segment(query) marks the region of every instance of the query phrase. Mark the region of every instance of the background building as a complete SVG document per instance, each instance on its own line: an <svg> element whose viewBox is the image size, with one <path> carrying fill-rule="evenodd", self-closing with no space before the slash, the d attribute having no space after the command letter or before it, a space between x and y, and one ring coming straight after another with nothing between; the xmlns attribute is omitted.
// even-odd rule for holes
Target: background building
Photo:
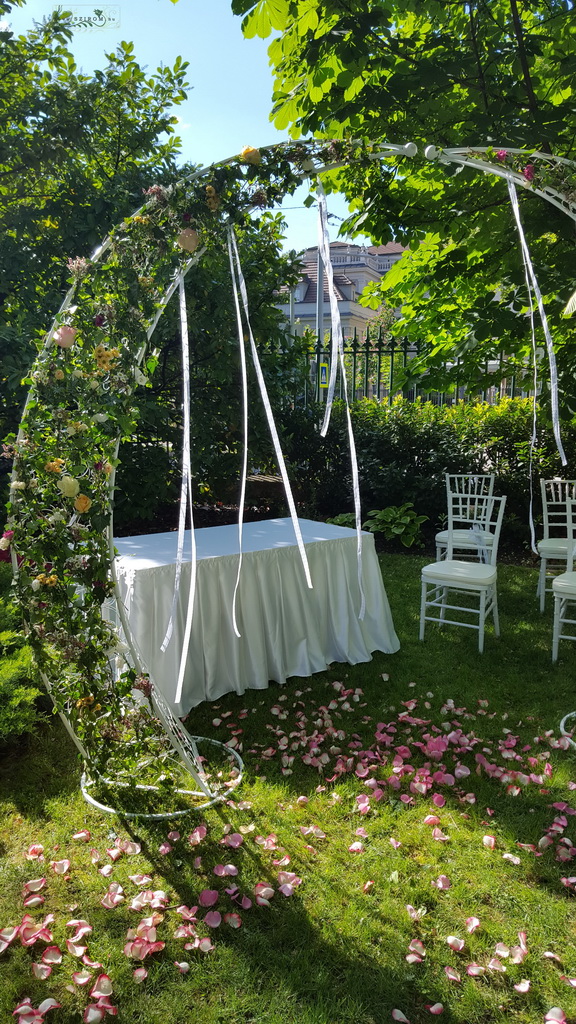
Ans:
<svg viewBox="0 0 576 1024"><path fill-rule="evenodd" d="M355 330L363 333L378 311L361 306L357 300L368 282L377 282L404 253L405 247L395 242L374 246L361 246L337 241L330 244L331 259L344 336L352 336ZM316 326L318 287L318 247L311 247L305 251L302 257L302 278L294 290L292 305L286 293L285 301L277 304L286 312L286 318L300 328L307 327L315 331ZM326 276L324 272L323 304L322 308L325 331L330 327L330 310Z"/></svg>

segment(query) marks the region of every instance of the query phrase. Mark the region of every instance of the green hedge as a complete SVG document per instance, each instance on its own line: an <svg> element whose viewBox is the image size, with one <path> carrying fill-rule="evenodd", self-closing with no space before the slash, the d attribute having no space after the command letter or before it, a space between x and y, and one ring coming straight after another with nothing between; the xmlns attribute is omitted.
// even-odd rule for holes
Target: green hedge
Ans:
<svg viewBox="0 0 576 1024"><path fill-rule="evenodd" d="M12 574L10 565L0 563L0 746L15 739L24 733L33 732L37 725L46 718L41 706L47 707L49 702L44 691L37 688L32 677L31 649L26 645L22 631L19 614L10 601L9 591Z"/></svg>
<svg viewBox="0 0 576 1024"><path fill-rule="evenodd" d="M533 411L530 399L505 399L494 405L478 403L439 407L429 402L398 400L391 406L364 399L351 406L358 459L362 503L364 511L412 502L417 513L429 516L428 533L437 531L446 512L445 472L496 472L495 493L508 495L503 542L517 551L529 545L530 457L529 453ZM294 410L283 422L283 442L290 473L310 514L330 516L352 509L350 461L344 407L336 402L328 436L321 440L318 430L318 409ZM532 479L535 491L534 515L540 518L539 476L576 476L576 424L563 424L562 434L569 465L562 468L550 426L540 424L532 460Z"/></svg>

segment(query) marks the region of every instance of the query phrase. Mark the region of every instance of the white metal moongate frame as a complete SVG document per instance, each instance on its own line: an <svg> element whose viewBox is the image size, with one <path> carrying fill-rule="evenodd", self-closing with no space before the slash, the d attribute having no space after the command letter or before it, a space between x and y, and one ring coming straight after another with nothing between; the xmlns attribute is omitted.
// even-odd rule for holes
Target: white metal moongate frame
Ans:
<svg viewBox="0 0 576 1024"><path fill-rule="evenodd" d="M424 154L428 160L436 160L441 163L455 163L503 178L536 193L576 221L576 205L554 189L535 187L522 175L510 169L473 156L488 152L487 148L441 149L428 145ZM174 750L196 782L202 795L206 797L204 806L226 798L227 793L211 788L198 755L197 743L205 738L191 736L182 728L151 678L153 705ZM119 616L134 667L140 672L146 671L137 652L119 592L114 570L113 525L111 520L108 529L110 556L110 569L115 587L115 594ZM180 282L200 259L205 249L199 249L175 274L147 331L148 342L152 337L163 312ZM315 140L298 144L311 149L311 157L300 173L302 180L313 178L325 172L347 166L346 160L324 164L314 160L314 148L319 142ZM375 162L401 156L414 157L417 153L417 147L412 141L400 146L383 143L366 155ZM45 346L49 347L60 317L72 304L75 288L74 284L67 293L46 337ZM212 173L215 167L231 164L238 159L237 155L199 170L177 183L193 182ZM542 161L576 167L575 162L538 152L524 154L532 161ZM87 801L108 813L115 813L114 809L98 803L89 793L91 781L84 776L81 789ZM59 712L63 722L83 757L86 753L69 720L64 712ZM98 262L110 247L112 236L108 236L91 256L91 263ZM241 780L242 762L237 752L229 749L239 766L234 785ZM136 356L135 367L139 367L146 351L144 345ZM289 147L293 143L280 143L266 148L274 151ZM131 815L135 817L169 818L172 813L161 815ZM509 153L522 155L525 151L508 148ZM110 480L111 495L115 484L115 471ZM13 570L17 572L16 556L13 552ZM25 405L26 410L31 399L30 394ZM43 679L49 690L49 680Z"/></svg>

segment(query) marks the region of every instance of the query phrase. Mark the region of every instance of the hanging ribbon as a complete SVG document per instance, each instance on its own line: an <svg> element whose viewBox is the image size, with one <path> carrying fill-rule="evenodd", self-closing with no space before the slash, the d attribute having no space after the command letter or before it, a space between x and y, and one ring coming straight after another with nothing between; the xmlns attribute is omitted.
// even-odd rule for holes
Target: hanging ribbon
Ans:
<svg viewBox="0 0 576 1024"><path fill-rule="evenodd" d="M325 437L329 425L334 395L337 369L340 365L346 411L348 436L351 460L353 494L357 540L357 558L360 599L359 619L363 621L365 614L365 597L362 579L362 537L361 508L358 466L355 442L349 404L344 356L343 333L337 294L335 289L331 259L326 195L319 179L316 191L318 202L318 243L322 262L326 273L330 306L332 346L331 353L331 364L324 419L321 429L321 436ZM323 290L323 281L319 280L316 288Z"/></svg>
<svg viewBox="0 0 576 1024"><path fill-rule="evenodd" d="M191 635L191 630L195 598L197 558L193 516L190 431L190 377L188 329L184 279L183 273L178 281L181 331L181 348L183 387L183 431L182 472L174 591L171 612L161 650L165 652L172 636L180 588L187 508L190 507L191 530L191 561L190 582L184 634L174 704L180 703Z"/></svg>
<svg viewBox="0 0 576 1024"><path fill-rule="evenodd" d="M532 390L533 394L532 403L532 429L529 448L529 525L532 551L536 556L538 552L536 541L535 527L533 509L534 500L533 477L533 465L534 451L537 441L537 394L538 380L536 334L535 325L535 313L532 287L526 257L523 250L523 265L529 305L529 313L531 329L533 379Z"/></svg>
<svg viewBox="0 0 576 1024"><path fill-rule="evenodd" d="M546 341L550 372L551 407L554 436L562 465L566 465L567 461L564 451L560 435L558 403L558 375L553 343L541 294L534 270L521 221L518 199L514 182L508 177L507 182L511 203L517 226L524 260L536 299Z"/></svg>
<svg viewBox="0 0 576 1024"><path fill-rule="evenodd" d="M245 499L248 456L248 388L246 358L240 306L235 277L234 256L231 229L228 228L227 237L230 266L239 342L242 384L243 418L243 458L241 478L241 488L239 506L238 529L239 556L237 573L233 595L232 613L233 627L236 636L241 637L237 622L237 596L240 580L243 557L243 522Z"/></svg>
<svg viewBox="0 0 576 1024"><path fill-rule="evenodd" d="M249 311L247 290L241 266L235 234L233 226L228 225L228 238L233 256L232 271L232 280L235 304L239 305L238 292L241 298L245 321L247 327L253 364L258 382L279 469L283 482L287 501L298 547L308 587L313 589L307 557L298 519L295 503L292 493L269 398L252 330ZM238 323L239 340L241 348L243 347L243 333L241 319Z"/></svg>

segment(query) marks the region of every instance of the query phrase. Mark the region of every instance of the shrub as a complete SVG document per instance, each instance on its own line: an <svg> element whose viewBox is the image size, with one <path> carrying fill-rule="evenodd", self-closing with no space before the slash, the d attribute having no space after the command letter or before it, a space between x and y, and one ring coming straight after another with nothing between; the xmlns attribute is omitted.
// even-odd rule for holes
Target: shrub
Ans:
<svg viewBox="0 0 576 1024"><path fill-rule="evenodd" d="M18 613L12 604L8 595L12 569L7 565L0 565L0 744L13 740L25 733L33 732L40 723L47 719L38 703L48 703L46 696L32 681L32 662L30 648L25 644ZM44 696L44 702L39 701Z"/></svg>
<svg viewBox="0 0 576 1024"><path fill-rule="evenodd" d="M446 510L445 473L496 472L495 493L508 495L503 543L518 550L529 545L529 512L531 479L535 497L534 516L540 518L538 477L576 476L576 422L564 424L561 432L569 465L561 467L550 425L539 424L534 451L530 454L533 408L530 399L504 399L494 406L479 402L440 407L418 400L412 403L400 397L390 406L362 398L351 407L358 461L362 508L384 509L411 503L418 515L428 516L430 534L443 527ZM306 496L311 515L332 516L352 509L352 484L344 405L336 401L327 438L321 439L317 428L322 409L293 410L284 425L282 438L291 476Z"/></svg>

